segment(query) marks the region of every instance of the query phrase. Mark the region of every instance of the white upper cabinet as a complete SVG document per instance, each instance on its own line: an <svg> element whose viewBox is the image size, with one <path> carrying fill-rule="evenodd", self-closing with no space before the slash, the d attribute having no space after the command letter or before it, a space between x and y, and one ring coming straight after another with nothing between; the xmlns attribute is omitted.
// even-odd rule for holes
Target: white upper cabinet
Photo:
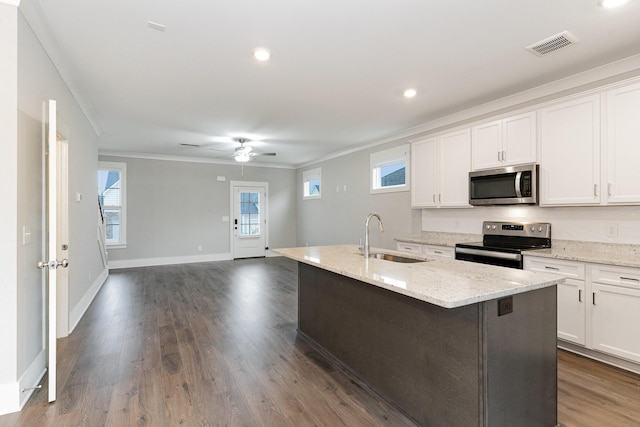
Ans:
<svg viewBox="0 0 640 427"><path fill-rule="evenodd" d="M435 138L428 139L414 142L411 145L411 202L412 207L437 207L435 197L437 184L438 140Z"/></svg>
<svg viewBox="0 0 640 427"><path fill-rule="evenodd" d="M540 111L540 206L589 205L599 204L601 199L600 166L600 95L594 95L547 107Z"/></svg>
<svg viewBox="0 0 640 427"><path fill-rule="evenodd" d="M470 153L471 145L469 128L440 136L412 142L411 167L411 195L412 207L417 208L446 207L469 207L468 198L468 174L470 170Z"/></svg>
<svg viewBox="0 0 640 427"><path fill-rule="evenodd" d="M640 203L640 167L639 163L640 157L640 83L630 86L611 91L606 94L606 103L604 107L604 115L606 119L606 138L604 143L606 147L606 174L602 184L605 191L604 199L608 204Z"/></svg>
<svg viewBox="0 0 640 427"><path fill-rule="evenodd" d="M536 161L536 111L531 112L474 126L472 130L472 170L477 170L505 166L509 166L527 163L532 163Z"/></svg>

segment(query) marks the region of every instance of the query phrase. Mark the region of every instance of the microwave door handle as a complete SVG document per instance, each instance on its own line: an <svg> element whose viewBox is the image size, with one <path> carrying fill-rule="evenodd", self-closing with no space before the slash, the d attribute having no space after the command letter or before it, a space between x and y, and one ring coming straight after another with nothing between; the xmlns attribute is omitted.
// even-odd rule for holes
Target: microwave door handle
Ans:
<svg viewBox="0 0 640 427"><path fill-rule="evenodd" d="M518 172L516 173L515 182L515 190L517 198L522 198L521 187L521 182L522 172Z"/></svg>

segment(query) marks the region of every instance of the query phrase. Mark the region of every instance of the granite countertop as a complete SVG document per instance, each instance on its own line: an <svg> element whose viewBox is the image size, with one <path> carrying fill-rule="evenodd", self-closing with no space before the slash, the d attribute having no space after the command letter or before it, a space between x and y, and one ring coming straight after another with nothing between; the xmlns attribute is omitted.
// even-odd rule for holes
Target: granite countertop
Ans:
<svg viewBox="0 0 640 427"><path fill-rule="evenodd" d="M453 308L490 300L555 285L565 280L555 275L453 260L409 256L427 261L420 263L399 263L371 258L365 260L356 245L338 245L274 249L274 252L289 258L417 299L446 308ZM401 255L407 257L406 253L396 251L384 250L384 252ZM381 249L372 248L371 253L383 252Z"/></svg>
<svg viewBox="0 0 640 427"><path fill-rule="evenodd" d="M595 263L616 266L640 268L640 245L594 242L566 240L552 240L552 248L531 250L523 253L525 255L535 256L580 262ZM482 242L482 235L442 232L422 232L421 236L397 237L396 241L430 245L448 246L454 247L456 243L477 242Z"/></svg>
<svg viewBox="0 0 640 427"><path fill-rule="evenodd" d="M640 268L640 245L606 243L562 240L555 241L552 241L552 248L531 250L524 253L525 255L574 261L626 267L633 267Z"/></svg>

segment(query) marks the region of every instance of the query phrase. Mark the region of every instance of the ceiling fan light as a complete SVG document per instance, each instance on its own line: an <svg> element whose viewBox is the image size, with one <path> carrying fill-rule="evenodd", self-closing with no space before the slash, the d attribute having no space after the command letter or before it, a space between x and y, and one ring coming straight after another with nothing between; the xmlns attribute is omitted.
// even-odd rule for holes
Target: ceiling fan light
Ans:
<svg viewBox="0 0 640 427"><path fill-rule="evenodd" d="M249 161L250 157L247 153L239 153L234 157L235 161L243 163Z"/></svg>

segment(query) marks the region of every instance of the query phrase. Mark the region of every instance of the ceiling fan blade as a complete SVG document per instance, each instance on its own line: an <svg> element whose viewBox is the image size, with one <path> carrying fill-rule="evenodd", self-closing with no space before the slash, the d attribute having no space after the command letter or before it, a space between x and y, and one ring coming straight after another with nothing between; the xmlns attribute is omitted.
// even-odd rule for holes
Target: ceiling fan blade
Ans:
<svg viewBox="0 0 640 427"><path fill-rule="evenodd" d="M276 156L276 152L262 153L257 152L259 153L252 152L254 153L250 153L250 155L255 156Z"/></svg>

